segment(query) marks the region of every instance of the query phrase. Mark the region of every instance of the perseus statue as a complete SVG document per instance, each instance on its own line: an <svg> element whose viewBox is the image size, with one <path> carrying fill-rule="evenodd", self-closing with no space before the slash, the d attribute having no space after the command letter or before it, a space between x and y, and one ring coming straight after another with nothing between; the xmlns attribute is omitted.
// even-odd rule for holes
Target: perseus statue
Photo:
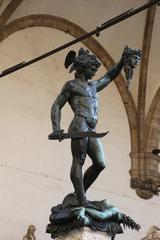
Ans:
<svg viewBox="0 0 160 240"><path fill-rule="evenodd" d="M77 55L75 51L70 51L66 57L65 62L65 67L68 68L70 67L69 72L75 71L75 79L66 82L60 93L53 104L51 111L51 119L53 128L53 132L49 135L49 139L57 139L62 140L64 135L60 126L61 114L61 110L66 103L68 102L74 114L74 117L68 129L68 133L71 139L71 150L73 158L71 169L70 177L74 187L76 197L79 202L79 206L89 207L89 202L86 197L86 192L97 178L101 171L105 168L106 164L103 148L99 138L94 135L98 119L98 93L106 87L107 87L110 82L116 78L123 68L128 64L127 70L134 67L139 63L141 54L140 50L134 50L126 46L119 61L106 72L104 76L97 80L92 80L101 64L95 55L90 54L88 50L82 49L81 47ZM82 176L82 167L85 161L87 155L91 158L92 164ZM79 136L74 136L75 132L79 134Z"/></svg>

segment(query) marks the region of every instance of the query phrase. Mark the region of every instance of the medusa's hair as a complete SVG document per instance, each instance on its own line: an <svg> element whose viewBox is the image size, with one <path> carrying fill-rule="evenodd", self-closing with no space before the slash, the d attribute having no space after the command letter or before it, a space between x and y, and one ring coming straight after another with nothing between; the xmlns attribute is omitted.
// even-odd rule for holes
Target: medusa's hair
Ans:
<svg viewBox="0 0 160 240"><path fill-rule="evenodd" d="M94 66L98 69L99 68L101 64L98 60L96 56L94 55L89 54L89 51L82 48L80 48L80 49L77 56L75 51L70 51L67 55L65 61L65 66L67 69L70 65L71 66L69 70L70 73L75 70L77 74L83 73L82 72L86 69L92 67L90 66Z"/></svg>

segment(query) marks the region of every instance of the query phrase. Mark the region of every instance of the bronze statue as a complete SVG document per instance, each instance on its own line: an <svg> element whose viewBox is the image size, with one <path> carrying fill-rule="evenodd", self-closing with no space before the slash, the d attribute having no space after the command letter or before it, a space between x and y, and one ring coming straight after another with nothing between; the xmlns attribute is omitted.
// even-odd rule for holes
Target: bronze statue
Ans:
<svg viewBox="0 0 160 240"><path fill-rule="evenodd" d="M98 80L91 81L101 64L98 60L95 55L91 55L88 50L80 49L77 57L74 51L69 52L65 61L65 67L67 68L71 65L69 72L75 71L75 79L67 82L53 104L51 112L51 118L54 132L49 135L49 139L54 139L58 135L60 139L63 138L63 133L60 126L61 114L61 110L65 103L69 103L74 114L74 117L69 127L68 132L71 133L71 148L73 159L70 176L75 190L75 193L81 206L88 206L88 204L85 193L97 178L100 173L106 166L106 162L102 145L98 137L90 137L89 133L94 132L98 121L98 95L97 93L104 89L111 81L115 79L129 60L133 68L139 61L139 55L137 54L134 62L129 59L133 59L130 53L132 48L126 47L125 48L121 58L118 63L113 66L103 77ZM87 170L82 177L82 168L87 155L92 159L92 165ZM73 138L72 136L75 132L82 133L86 132L86 136L80 134L79 138Z"/></svg>
<svg viewBox="0 0 160 240"><path fill-rule="evenodd" d="M94 76L101 64L100 63L95 55L90 54L88 50L80 49L76 57L76 52L70 51L66 57L65 62L65 66L66 68L70 67L69 72L75 71L75 79L67 82L64 86L53 104L51 111L51 116L53 131L49 136L50 141L57 139L60 141L69 138L71 139L71 149L73 158L70 176L75 192L66 196L61 204L53 207L51 211L50 220L51 223L47 225L47 232L50 233L52 238L56 237L61 233L65 233L75 228L85 226L109 233L114 238L115 234L123 232L121 225L127 226L133 229L139 230L140 226L134 222L131 218L119 212L118 209L111 205L106 200L100 201L88 201L86 197L86 192L88 189L94 182L105 167L106 163L103 148L99 138L107 134L107 133L96 133L96 127L98 120L98 93L106 87L107 87L110 82L116 78L123 68L129 84L133 74L133 68L139 63L141 56L141 51L132 49L127 46L124 50L120 59L104 76L97 80L91 80ZM67 133L64 133L60 126L61 116L61 110L68 101L74 114L74 116ZM91 158L92 164L82 176L82 168L87 155Z"/></svg>
<svg viewBox="0 0 160 240"><path fill-rule="evenodd" d="M29 225L31 226L28 226L27 232L25 236L24 235L23 240L36 240L36 238L34 234L36 230L36 227L33 225Z"/></svg>

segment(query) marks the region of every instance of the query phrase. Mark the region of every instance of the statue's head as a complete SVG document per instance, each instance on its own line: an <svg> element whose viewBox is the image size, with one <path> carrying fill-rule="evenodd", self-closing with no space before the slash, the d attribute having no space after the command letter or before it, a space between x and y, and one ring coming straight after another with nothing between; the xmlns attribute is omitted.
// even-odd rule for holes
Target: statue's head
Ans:
<svg viewBox="0 0 160 240"><path fill-rule="evenodd" d="M160 239L160 229L156 226L151 226L149 229L149 230L146 236L147 239L150 239L150 237L153 237L153 239Z"/></svg>
<svg viewBox="0 0 160 240"><path fill-rule="evenodd" d="M33 225L29 225L31 226L28 226L27 234L30 235L34 235L35 231L36 231L36 227Z"/></svg>
<svg viewBox="0 0 160 240"><path fill-rule="evenodd" d="M91 79L93 77L100 66L101 64L98 60L96 56L92 54L90 54L88 50L83 50L85 49L81 48L80 49L77 56L75 51L70 51L67 55L65 61L65 66L67 69L70 65L70 69L69 71L70 73L75 70L75 76L77 77L81 74L83 73L86 77L87 79Z"/></svg>
<svg viewBox="0 0 160 240"><path fill-rule="evenodd" d="M124 50L124 56L125 56L124 58L125 64L129 65L131 68L135 68L139 63L141 59L142 55L142 51L139 49L133 49L128 46L126 46Z"/></svg>

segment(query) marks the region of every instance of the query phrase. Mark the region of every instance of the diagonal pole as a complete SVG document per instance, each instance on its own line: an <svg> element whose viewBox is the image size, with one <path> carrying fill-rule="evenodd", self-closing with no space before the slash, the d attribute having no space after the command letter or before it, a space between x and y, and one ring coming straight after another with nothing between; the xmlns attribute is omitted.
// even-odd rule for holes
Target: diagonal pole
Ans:
<svg viewBox="0 0 160 240"><path fill-rule="evenodd" d="M146 4L145 4L138 8L133 10L134 9L131 9L115 17L114 17L101 25L102 26L98 27L92 31L81 36L65 44L46 53L37 57L26 62L25 61L11 67L5 70L0 73L0 78L1 78L27 66L39 61L64 49L70 47L70 46L75 44L86 39L93 35L99 36L100 32L126 19L141 12L146 9L156 4L160 5L160 0L152 0L152 1Z"/></svg>

